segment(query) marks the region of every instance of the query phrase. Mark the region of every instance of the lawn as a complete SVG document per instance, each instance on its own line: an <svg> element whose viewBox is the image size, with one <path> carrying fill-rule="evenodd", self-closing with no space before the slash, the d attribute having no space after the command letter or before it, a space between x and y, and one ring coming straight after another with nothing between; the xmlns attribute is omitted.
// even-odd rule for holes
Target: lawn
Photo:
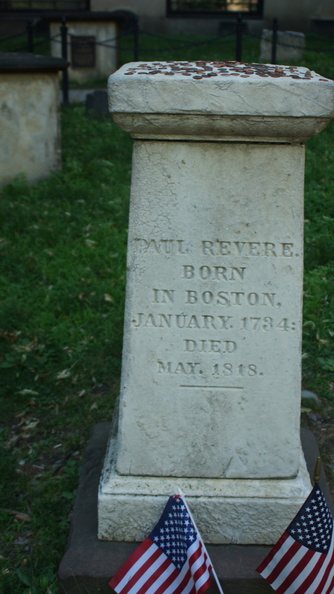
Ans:
<svg viewBox="0 0 334 594"><path fill-rule="evenodd" d="M63 169L46 180L29 185L20 177L2 189L0 204L0 249L2 253L0 273L0 366L1 370L0 521L0 592L4 594L53 594L57 592L57 569L65 548L69 529L69 516L75 495L83 453L94 423L111 419L113 405L118 394L121 360L128 208L131 165L131 139L108 118L97 120L87 118L82 104L62 110ZM305 204L305 280L303 358L303 388L319 395L319 402L304 403L303 422L320 430L332 423L334 391L334 123L307 144ZM234 59L234 42L223 38L211 44L202 38L182 36L161 40L142 35L140 43L140 59ZM303 64L329 78L334 78L334 52L321 52L309 48L330 47L330 39L309 36ZM244 39L244 60L256 61L259 54L258 39ZM329 441L322 441L323 455L333 488L333 461ZM133 59L123 51L122 61Z"/></svg>

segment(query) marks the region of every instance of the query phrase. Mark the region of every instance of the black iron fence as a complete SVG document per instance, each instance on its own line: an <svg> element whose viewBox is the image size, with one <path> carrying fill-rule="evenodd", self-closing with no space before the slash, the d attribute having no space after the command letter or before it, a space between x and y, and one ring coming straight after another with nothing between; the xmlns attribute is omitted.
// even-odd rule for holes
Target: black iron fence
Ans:
<svg viewBox="0 0 334 594"><path fill-rule="evenodd" d="M153 50L139 48L139 37L145 35L168 41L166 36L139 31L138 21L134 14L126 11L116 11L115 18L119 18L123 25L116 37L97 42L93 37L88 41L86 37L82 37L82 42L94 46L103 46L112 49L130 51L134 62L144 58L143 54ZM0 48L16 38L25 39L21 51L27 51L31 53L37 52L40 44L50 40L61 44L61 54L64 59L68 60L69 53L68 49L71 44L73 49L73 36L69 36L66 16L62 16L58 35L40 40L35 37L36 19L27 18L25 28L18 34L7 37L0 38ZM262 39L262 35L249 34L245 30L245 21L239 13L234 20L234 29L216 37L203 41L191 43L185 43L158 49L159 52L186 49L202 45L213 44L228 38L235 40L235 58L237 62L242 62L243 46L243 39L248 38ZM334 52L334 47L323 47L301 48L301 46L279 40L279 24L277 19L273 19L270 39L266 41L271 44L271 64L277 64L277 51L280 46L306 51L327 52ZM69 97L69 89L68 72L66 68L63 72L62 89L64 104L68 103ZM124 45L124 39L127 44L130 36L130 45ZM77 35L78 44L80 40Z"/></svg>

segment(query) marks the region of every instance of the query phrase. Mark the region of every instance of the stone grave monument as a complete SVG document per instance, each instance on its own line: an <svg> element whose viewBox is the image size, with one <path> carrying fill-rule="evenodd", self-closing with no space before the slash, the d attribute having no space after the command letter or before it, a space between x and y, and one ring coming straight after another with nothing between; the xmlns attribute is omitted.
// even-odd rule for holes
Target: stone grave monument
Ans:
<svg viewBox="0 0 334 594"><path fill-rule="evenodd" d="M0 137L2 149L0 155L0 186L8 183L16 176L23 173L29 181L33 182L46 177L53 171L61 168L61 141L59 83L59 73L69 66L65 59L18 52L0 52Z"/></svg>
<svg viewBox="0 0 334 594"><path fill-rule="evenodd" d="M277 31L277 42L276 53L277 61L280 63L302 60L305 47L305 36L303 33L292 31ZM272 53L273 31L265 28L262 32L261 41L261 51L259 59L260 62L271 62Z"/></svg>
<svg viewBox="0 0 334 594"><path fill-rule="evenodd" d="M68 55L70 63L69 71L69 80L83 83L95 78L106 78L117 69L118 52L115 41L119 33L119 25L110 12L86 12L81 14L77 13L67 15L68 38ZM62 50L60 34L61 18L57 17L50 18L51 48L52 56L62 56Z"/></svg>
<svg viewBox="0 0 334 594"><path fill-rule="evenodd" d="M98 506L99 538L116 541L139 541L145 538L159 517L168 496L180 487L186 496L205 543L274 544L309 494L311 484L300 441L304 143L327 125L334 114L334 82L304 68L228 62L155 62L127 64L109 78L109 100L114 120L134 137L122 378L119 411L110 439L100 486Z"/></svg>

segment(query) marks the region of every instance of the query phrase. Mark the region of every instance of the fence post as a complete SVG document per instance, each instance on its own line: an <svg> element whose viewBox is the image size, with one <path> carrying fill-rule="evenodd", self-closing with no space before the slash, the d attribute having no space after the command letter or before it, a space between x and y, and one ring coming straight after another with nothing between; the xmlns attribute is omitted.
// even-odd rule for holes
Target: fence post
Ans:
<svg viewBox="0 0 334 594"><path fill-rule="evenodd" d="M67 35L68 29L66 25L66 18L62 16L62 24L60 28L61 34L61 42L62 56L66 61L68 56L67 45ZM63 102L66 106L69 102L68 81L68 69L66 68L63 70L62 81Z"/></svg>
<svg viewBox="0 0 334 594"><path fill-rule="evenodd" d="M33 53L34 51L34 41L33 37L34 37L33 25L33 21L29 19L27 22L27 48L29 53Z"/></svg>
<svg viewBox="0 0 334 594"><path fill-rule="evenodd" d="M134 38L133 37L134 45L134 61L138 61L139 59L139 32L138 21L137 19L134 25L134 30L133 34Z"/></svg>
<svg viewBox="0 0 334 594"><path fill-rule="evenodd" d="M237 61L241 62L242 58L242 32L243 24L242 15L243 14L239 13L237 18L236 31L236 61Z"/></svg>
<svg viewBox="0 0 334 594"><path fill-rule="evenodd" d="M273 21L272 34L272 48L271 63L276 65L277 61L277 52L278 24L278 19L274 17Z"/></svg>

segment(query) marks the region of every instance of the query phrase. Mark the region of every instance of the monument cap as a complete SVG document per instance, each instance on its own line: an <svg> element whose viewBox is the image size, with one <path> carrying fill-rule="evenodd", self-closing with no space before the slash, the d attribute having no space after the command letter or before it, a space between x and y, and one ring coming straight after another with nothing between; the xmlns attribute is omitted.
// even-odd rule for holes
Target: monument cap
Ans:
<svg viewBox="0 0 334 594"><path fill-rule="evenodd" d="M116 122L136 137L146 138L187 137L225 137L229 140L263 140L267 137L269 141L303 141L317 133L327 125L334 114L334 82L304 67L235 62L201 61L192 62L180 61L162 62L137 62L127 64L109 77L109 108ZM127 114L133 114L130 120Z"/></svg>

